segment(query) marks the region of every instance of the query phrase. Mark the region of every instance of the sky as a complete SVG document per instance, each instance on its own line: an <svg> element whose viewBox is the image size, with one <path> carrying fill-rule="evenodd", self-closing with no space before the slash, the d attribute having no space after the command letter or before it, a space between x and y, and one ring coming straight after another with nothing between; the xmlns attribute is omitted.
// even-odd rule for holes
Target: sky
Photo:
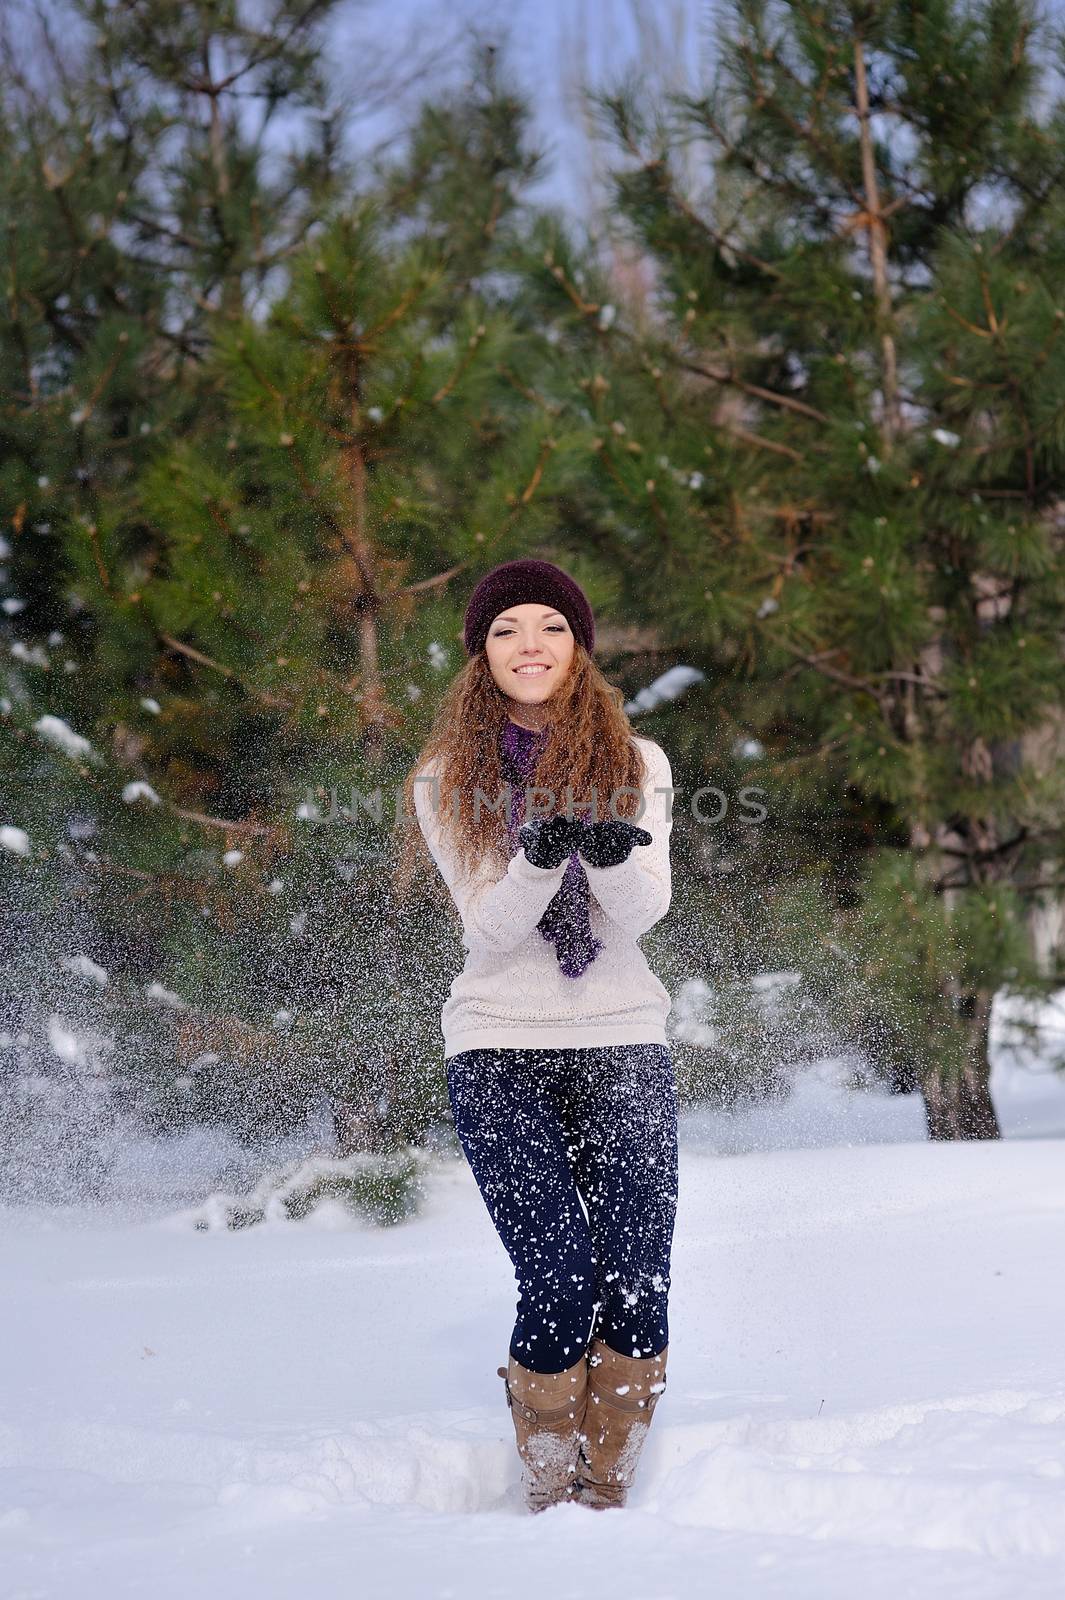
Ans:
<svg viewBox="0 0 1065 1600"><path fill-rule="evenodd" d="M536 135L548 158L546 175L534 198L586 219L603 198L607 145L592 136L585 88L614 86L626 73L641 72L654 89L698 91L709 86L716 56L715 36L730 10L730 0L340 0L326 27L334 88L352 109L364 107L352 124L356 148L369 149L398 137L425 96L466 77L474 33L494 42L533 108ZM63 18L62 37L71 38L70 0L0 0L0 13L23 39L29 35L35 8ZM1065 0L1036 0L1041 15L1060 27L1065 26ZM690 155L688 191L699 193L698 151ZM284 145L292 129L283 117L274 123L274 138ZM266 9L273 0L240 0L242 10Z"/></svg>
<svg viewBox="0 0 1065 1600"><path fill-rule="evenodd" d="M368 41L398 63L409 63L428 48L436 52L437 79L461 81L466 46L474 26L498 44L503 59L533 103L537 133L549 156L550 172L537 195L577 214L586 213L593 195L597 154L588 137L587 113L581 91L582 82L608 83L635 69L649 73L655 82L694 89L709 64L717 0L557 0L396 0L349 0L339 8L330 29L338 89L357 98L362 93ZM420 96L416 85L359 124L367 139L382 138L402 126L405 114Z"/></svg>

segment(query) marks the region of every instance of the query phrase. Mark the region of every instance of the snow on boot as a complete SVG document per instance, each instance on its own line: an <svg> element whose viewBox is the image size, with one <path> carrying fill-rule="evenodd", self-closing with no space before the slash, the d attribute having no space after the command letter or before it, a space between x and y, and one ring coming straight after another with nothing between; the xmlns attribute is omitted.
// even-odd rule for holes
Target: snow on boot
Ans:
<svg viewBox="0 0 1065 1600"><path fill-rule="evenodd" d="M519 1454L523 1464L522 1480L527 1508L534 1513L575 1498L578 1453L587 1393L587 1354L571 1367L557 1374L541 1374L526 1368L509 1355L507 1368L498 1367L498 1375L504 1378Z"/></svg>
<svg viewBox="0 0 1065 1600"><path fill-rule="evenodd" d="M626 1357L594 1338L589 1349L588 1394L579 1468L578 1502L596 1509L624 1506L657 1402L665 1390L668 1346L656 1356L641 1358Z"/></svg>

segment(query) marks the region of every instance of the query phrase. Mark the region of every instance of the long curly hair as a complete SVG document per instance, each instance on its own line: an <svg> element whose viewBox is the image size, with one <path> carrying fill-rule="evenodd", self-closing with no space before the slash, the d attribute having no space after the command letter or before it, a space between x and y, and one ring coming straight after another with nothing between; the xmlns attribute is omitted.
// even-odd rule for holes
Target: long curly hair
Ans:
<svg viewBox="0 0 1065 1600"><path fill-rule="evenodd" d="M510 859L503 810L482 802L474 816L474 792L479 788L491 803L498 799L508 781L502 765L501 738L513 702L498 688L483 649L455 676L439 707L428 738L403 785L403 820L397 824L393 890L400 903L406 902L416 881L442 903L450 905L414 812L415 778L430 760L438 760L440 820L466 875L489 855L501 875ZM555 796L555 810L564 809L570 784L575 806L596 800L598 818L636 816L647 771L643 755L635 743L621 690L609 683L585 648L576 641L569 671L550 699L549 736L528 785L549 789Z"/></svg>

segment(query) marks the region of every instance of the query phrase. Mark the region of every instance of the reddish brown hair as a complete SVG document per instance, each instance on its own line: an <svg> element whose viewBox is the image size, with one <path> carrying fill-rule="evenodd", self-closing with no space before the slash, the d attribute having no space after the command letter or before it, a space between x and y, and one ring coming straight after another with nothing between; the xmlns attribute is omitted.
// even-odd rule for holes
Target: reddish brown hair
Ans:
<svg viewBox="0 0 1065 1600"><path fill-rule="evenodd" d="M414 814L415 779L430 760L438 761L440 818L467 874L489 853L502 874L509 858L503 813L482 802L474 816L474 796L478 787L491 803L503 793L507 780L501 762L500 739L513 702L497 686L483 649L456 675L438 709L431 732L403 786L403 814L407 821L399 825L393 886L400 901L406 901L416 880L431 884L439 900L439 876ZM647 777L643 755L634 741L621 690L609 683L587 651L576 640L570 669L549 702L551 717L548 739L529 784L548 789L555 795L554 810L564 809L570 784L575 804L596 797L598 818L636 817L640 795L617 790L640 790Z"/></svg>

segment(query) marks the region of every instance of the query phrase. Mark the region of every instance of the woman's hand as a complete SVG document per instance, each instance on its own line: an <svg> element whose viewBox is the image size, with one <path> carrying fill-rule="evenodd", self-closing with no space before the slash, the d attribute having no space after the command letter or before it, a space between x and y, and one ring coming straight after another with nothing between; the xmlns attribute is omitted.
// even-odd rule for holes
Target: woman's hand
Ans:
<svg viewBox="0 0 1065 1600"><path fill-rule="evenodd" d="M580 856L592 867L607 867L623 863L636 845L646 846L652 844L652 835L646 830L626 821L610 819L587 825L578 845Z"/></svg>
<svg viewBox="0 0 1065 1600"><path fill-rule="evenodd" d="M568 818L564 813L547 818L537 818L522 827L519 834L526 858L531 864L543 868L555 868L576 852L580 840L587 831L587 825L581 817Z"/></svg>

